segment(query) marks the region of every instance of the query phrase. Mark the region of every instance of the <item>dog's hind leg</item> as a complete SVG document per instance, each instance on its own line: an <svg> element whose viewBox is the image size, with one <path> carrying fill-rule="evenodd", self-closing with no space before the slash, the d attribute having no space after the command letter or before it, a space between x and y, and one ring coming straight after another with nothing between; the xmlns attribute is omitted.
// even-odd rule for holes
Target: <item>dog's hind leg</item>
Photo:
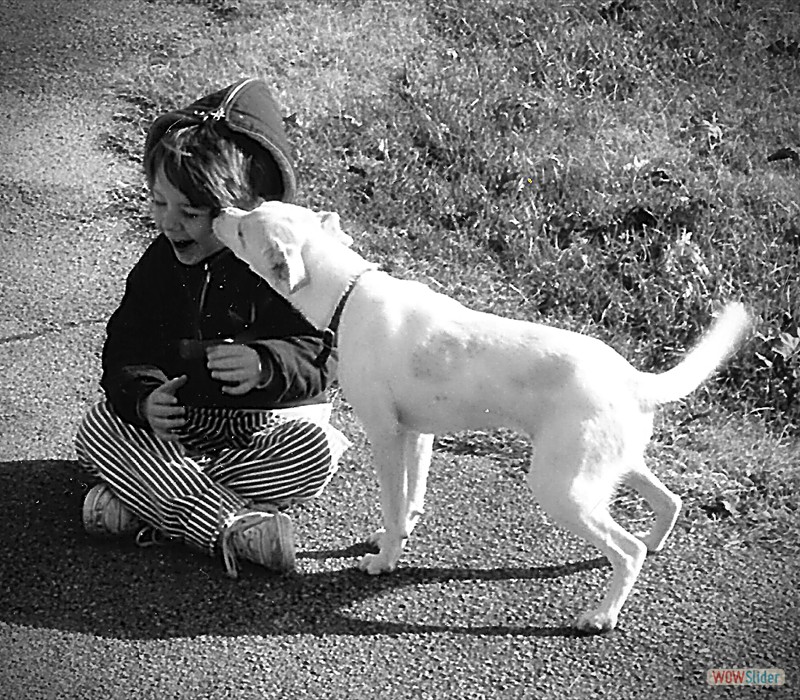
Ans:
<svg viewBox="0 0 800 700"><path fill-rule="evenodd" d="M633 587L646 556L646 547L640 540L625 530L612 519L607 507L614 485L597 478L589 478L568 467L551 465L548 469L537 468L539 454L534 457L534 465L528 475L528 482L546 513L552 520L598 548L608 559L612 567L612 575L607 593L597 607L582 614L576 624L577 628L588 633L607 632L615 627L622 607Z"/></svg>
<svg viewBox="0 0 800 700"><path fill-rule="evenodd" d="M595 545L608 559L612 566L612 574L607 592L597 607L582 614L575 625L582 631L591 633L608 631L616 627L619 614L637 579L646 555L646 546L637 538L614 521L606 508L585 515L576 527L571 528L574 532Z"/></svg>
<svg viewBox="0 0 800 700"><path fill-rule="evenodd" d="M642 461L636 468L626 475L625 482L642 496L655 513L655 522L650 532L641 538L650 553L654 553L660 551L673 528L680 512L682 505L681 498L669 490L650 470Z"/></svg>
<svg viewBox="0 0 800 700"><path fill-rule="evenodd" d="M401 430L395 433L371 438L376 470L380 487L381 501L384 529L370 539L380 546L379 554L366 554L358 566L372 575L394 570L410 535L423 512L428 473L432 455L433 435Z"/></svg>

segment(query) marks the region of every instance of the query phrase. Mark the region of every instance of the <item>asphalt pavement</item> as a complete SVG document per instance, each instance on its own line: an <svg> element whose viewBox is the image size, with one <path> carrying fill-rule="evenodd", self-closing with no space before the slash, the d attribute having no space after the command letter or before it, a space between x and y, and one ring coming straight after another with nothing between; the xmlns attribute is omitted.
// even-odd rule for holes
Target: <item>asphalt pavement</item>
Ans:
<svg viewBox="0 0 800 700"><path fill-rule="evenodd" d="M108 201L115 188L140 176L107 145L118 106L115 80L124 71L140 70L149 51L212 20L197 3L135 0L0 0L0 465L0 700L135 698L674 698L747 697L765 690L711 688L705 677L714 668L784 668L788 683L769 697L798 697L798 548L737 550L719 546L721 523L690 529L680 524L664 553L648 559L615 633L594 637L576 636L569 624L604 588L610 569L597 553L547 522L524 489L523 460L436 450L427 512L399 571L376 579L354 570L364 536L378 523L377 493L360 427L345 404L337 400L336 421L356 444L322 498L295 512L299 553L298 573L281 578L247 565L239 582L226 579L219 562L176 546L141 550L128 541L96 541L82 532L79 507L90 483L75 461L72 437L83 413L97 398L103 323L119 299L125 275L144 244ZM179 7L183 24L166 28Z"/></svg>

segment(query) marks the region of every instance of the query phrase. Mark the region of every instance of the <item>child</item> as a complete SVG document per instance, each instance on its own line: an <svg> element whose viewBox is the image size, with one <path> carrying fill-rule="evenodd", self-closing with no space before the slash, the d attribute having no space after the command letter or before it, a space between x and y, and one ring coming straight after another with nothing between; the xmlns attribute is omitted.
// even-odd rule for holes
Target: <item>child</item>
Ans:
<svg viewBox="0 0 800 700"><path fill-rule="evenodd" d="M145 140L144 169L152 197L152 215L159 233L129 274L122 301L108 322L102 357L102 387L107 398L87 412L75 440L80 462L102 480L86 497L82 514L86 530L95 534L138 533L137 542L144 545L166 538L178 540L209 554L220 554L230 576L237 577L237 556L277 570L292 570L295 561L293 529L283 508L318 495L330 479L348 440L328 424L330 409L324 392L335 374L335 355L327 360L322 335L213 236L212 220L222 207L253 208L266 199L293 200L295 176L278 108L262 80L246 79L155 120Z"/></svg>

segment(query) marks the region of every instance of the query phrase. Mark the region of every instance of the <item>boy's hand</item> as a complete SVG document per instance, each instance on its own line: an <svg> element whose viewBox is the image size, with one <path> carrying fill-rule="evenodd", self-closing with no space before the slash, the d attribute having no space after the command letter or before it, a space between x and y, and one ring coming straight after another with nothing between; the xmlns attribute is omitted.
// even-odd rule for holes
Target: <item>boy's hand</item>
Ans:
<svg viewBox="0 0 800 700"><path fill-rule="evenodd" d="M143 416L156 436L165 441L178 441L179 437L173 432L185 424L185 408L178 403L176 392L189 380L185 374L181 376L168 380L149 394L143 402L141 411Z"/></svg>
<svg viewBox="0 0 800 700"><path fill-rule="evenodd" d="M222 388L223 393L235 395L244 395L262 382L262 367L258 353L251 347L239 344L224 343L207 348L207 366L213 378L225 384Z"/></svg>

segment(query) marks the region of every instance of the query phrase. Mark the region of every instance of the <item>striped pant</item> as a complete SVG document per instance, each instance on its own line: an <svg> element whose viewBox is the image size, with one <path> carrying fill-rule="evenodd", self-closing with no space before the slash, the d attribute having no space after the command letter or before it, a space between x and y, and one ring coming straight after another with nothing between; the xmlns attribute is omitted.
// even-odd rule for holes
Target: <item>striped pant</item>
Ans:
<svg viewBox="0 0 800 700"><path fill-rule="evenodd" d="M249 504L284 506L318 496L335 473L338 460L349 443L346 438L326 422L330 412L329 404L272 411L186 407L186 424L180 432L180 442L165 442L143 429L123 421L106 402L99 402L88 411L77 431L76 446L79 462L90 472L104 481L119 499L145 522L169 537L181 540L196 549L213 555L222 528L229 517Z"/></svg>

